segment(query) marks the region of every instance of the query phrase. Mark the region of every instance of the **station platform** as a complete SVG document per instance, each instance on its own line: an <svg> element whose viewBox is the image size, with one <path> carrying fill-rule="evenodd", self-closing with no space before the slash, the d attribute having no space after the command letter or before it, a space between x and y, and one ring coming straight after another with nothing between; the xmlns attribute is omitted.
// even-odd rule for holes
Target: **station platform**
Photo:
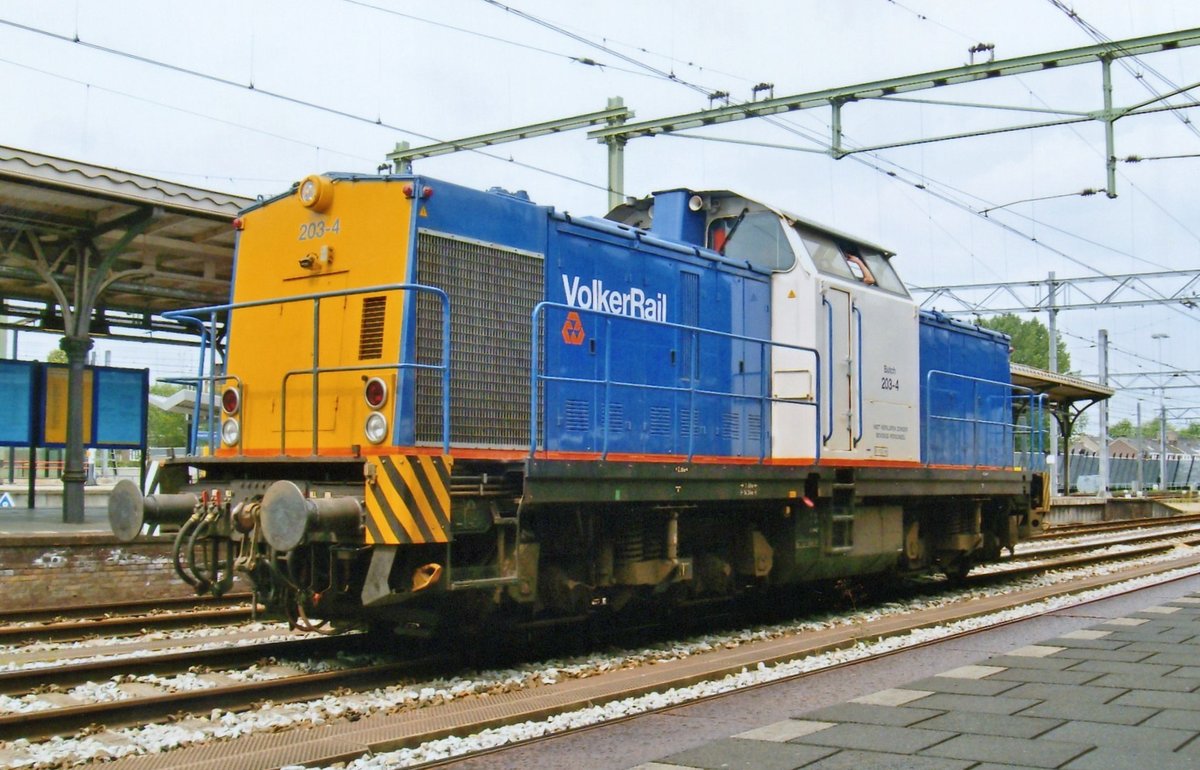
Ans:
<svg viewBox="0 0 1200 770"><path fill-rule="evenodd" d="M84 520L80 523L63 522L62 497L63 484L57 479L36 479L33 508L28 506L29 488L26 479L13 484L0 484L0 541L27 536L111 534L107 516L107 502L109 494L119 477L109 476L84 486Z"/></svg>
<svg viewBox="0 0 1200 770"><path fill-rule="evenodd" d="M739 731L636 766L640 770L678 770L682 768L804 768L808 770L859 770L863 768L910 768L924 770L993 770L1021 768L1064 768L1068 770L1104 770L1200 768L1200 577L1195 576L1073 610L1074 617L1092 621L1034 643L1008 632L1021 645L1001 650L980 642L975 652L991 649L991 656L973 660L953 654L940 658L945 670L891 687L886 674L875 681L886 686L839 703L797 686L771 709L779 718L767 722L759 712L759 726ZM1109 614L1103 602L1123 603L1119 612ZM813 700L826 703L813 709Z"/></svg>
<svg viewBox="0 0 1200 770"><path fill-rule="evenodd" d="M0 540L15 539L28 536L65 535L111 535L106 507L87 506L84 510L84 520L81 524L63 522L63 512L61 506L54 507L42 506L31 508L23 507L0 507Z"/></svg>

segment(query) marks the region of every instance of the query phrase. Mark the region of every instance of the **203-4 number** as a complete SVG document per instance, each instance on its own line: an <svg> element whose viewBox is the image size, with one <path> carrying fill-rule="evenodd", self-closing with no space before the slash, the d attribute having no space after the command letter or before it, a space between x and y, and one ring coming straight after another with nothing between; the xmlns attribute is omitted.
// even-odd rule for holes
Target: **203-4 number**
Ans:
<svg viewBox="0 0 1200 770"><path fill-rule="evenodd" d="M881 377L881 388L886 391L897 391L900 389L899 380L891 377Z"/></svg>
<svg viewBox="0 0 1200 770"><path fill-rule="evenodd" d="M300 227L298 240L303 241L322 237L327 234L337 234L340 230L340 219L334 219L328 226L324 220L301 224Z"/></svg>

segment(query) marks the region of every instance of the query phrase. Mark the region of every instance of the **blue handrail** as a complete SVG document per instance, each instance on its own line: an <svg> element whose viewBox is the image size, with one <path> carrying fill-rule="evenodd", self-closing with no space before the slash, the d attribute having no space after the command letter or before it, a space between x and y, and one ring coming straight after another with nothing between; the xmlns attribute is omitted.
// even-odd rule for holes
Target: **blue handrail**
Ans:
<svg viewBox="0 0 1200 770"><path fill-rule="evenodd" d="M313 448L315 453L318 428L317 413L319 400L317 377L322 373L394 369L398 372L405 369L426 369L440 371L442 375L442 443L444 453L450 453L450 338L451 318L449 297L443 289L420 284L398 283L228 304L209 306L163 313L164 317L198 326L202 337L202 352L199 373L194 380L199 395L205 382L214 383L218 380L237 379L235 375L228 373L205 375L205 352L209 338L215 339L215 330L219 317L236 310L310 301L314 302L313 359L311 368L286 371L281 384L281 453L286 454L286 383L293 375L308 374L313 377ZM441 365L400 362L388 365L377 364L340 367L319 367L319 323L320 301L331 298L392 291L424 292L439 298L442 308L442 361ZM208 429L210 447L215 446L219 431L215 424L215 386L209 392L210 402ZM210 371L216 370L215 345ZM193 425L198 426L198 418Z"/></svg>
<svg viewBox="0 0 1200 770"><path fill-rule="evenodd" d="M608 425L611 406L609 396L612 387L630 387L650 392L659 391L689 394L687 459L691 461L694 455L695 409L695 396L710 396L733 399L753 399L763 404L778 403L812 407L816 416L814 428L815 460L820 460L821 415L819 407L821 399L821 367L820 352L813 348L687 325L614 314L547 301L537 304L532 313L530 396L530 460L535 459L538 449L539 385L548 382L561 382L604 386L604 430L602 458L608 454ZM758 395L699 389L699 339L701 335L714 338L746 342L762 346L764 360L766 347L793 350L813 355L816 375L816 398L811 401L801 401L771 396L769 390L771 378L764 365L761 388ZM658 385L614 380L611 375L611 349L612 323L614 319L645 324L660 328L681 330L695 335L692 347L691 375L687 386ZM559 310L604 317L603 342L606 346L603 378L592 378L556 376L541 373L539 334L540 323L547 310ZM770 435L769 428L764 428L760 442L759 463L766 459L765 445Z"/></svg>
<svg viewBox="0 0 1200 770"><path fill-rule="evenodd" d="M934 393L932 385L935 376L971 383L974 414L978 415L979 385L1000 387L1005 399L1005 412L1011 415L1014 393L1024 393L1020 398L1027 401L1031 422L1027 432L1033 445L1036 440L1036 451L1030 453L1041 457L1043 432L1039 427L1035 429L1034 423L1040 427L1047 395L1035 393L1032 389L1007 382L971 376L959 373L932 369L927 372L924 396L926 418L923 425L923 444L926 449L926 465L933 464L933 454L929 436L934 420L955 423L966 423L972 426L973 467L979 465L980 448L979 433L981 426L994 426L1006 429L1006 446L1001 448L1007 457L1013 458L1013 437L1024 432L1018 423L986 419L975 416L969 417L933 414Z"/></svg>

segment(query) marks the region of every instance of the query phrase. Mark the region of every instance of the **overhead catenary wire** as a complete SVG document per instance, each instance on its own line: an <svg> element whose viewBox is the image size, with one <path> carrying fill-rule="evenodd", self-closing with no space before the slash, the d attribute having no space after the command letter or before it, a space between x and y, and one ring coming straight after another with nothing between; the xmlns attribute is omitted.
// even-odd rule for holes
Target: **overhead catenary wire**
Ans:
<svg viewBox="0 0 1200 770"><path fill-rule="evenodd" d="M994 205L981 211L961 201L957 201L948 195L935 193L927 184L909 182L915 187L951 205L976 215L981 215L988 221L1014 235L1025 239L1054 254L1094 274L1104 277L1109 275L1087 261L1073 256L1062 250L1047 244L1031 233L1024 233L1014 227L987 216L987 212L998 207ZM482 0L482 1L582 43L610 52L610 49L581 35L533 15L506 5L496 0ZM666 73L632 57L623 57L626 61L656 73L660 76L706 94L711 94L711 89L679 80L673 73ZM795 126L777 117L766 117L766 121L772 125L811 141L815 140ZM850 158L878 171L883 170L854 153ZM1199 320L1195 316L1178 307L1168 306L1172 311L1179 313L1192 320ZM1156 267L1165 267L1129 254L1133 258ZM897 164L891 164L911 174L915 173ZM905 6L892 2L910 12L915 12ZM666 136L686 136L672 132ZM694 138L708 138L695 135L685 135ZM894 173L882 171L889 176L896 177ZM1065 234L1072 235L1059 228L1053 228ZM875 153L870 153L871 157L879 158ZM918 178L926 178L923 173Z"/></svg>
<svg viewBox="0 0 1200 770"><path fill-rule="evenodd" d="M440 143L446 140L367 116L336 108L276 91L256 87L252 82L241 82L111 47L85 41L77 36L73 38L58 33L5 19L0 19L0 24L67 43L82 46L89 49L226 86L245 90L287 103L362 123L410 135L434 143ZM477 148L470 148L469 151L494 160L498 160L592 188L607 192L609 187L518 160L511 156L506 157Z"/></svg>
<svg viewBox="0 0 1200 770"><path fill-rule="evenodd" d="M152 59L146 57L83 41L77 37L73 39L66 36L0 19L0 22L23 29L121 56L125 56L137 61L200 77L230 86L252 89L258 93L334 114L343 117L391 129L432 141L440 141L435 138L412 130L382 122L377 118L370 118L343 110L339 110L284 94L261 89L255 89L253 83L243 83ZM580 35L493 0L483 0L489 4L499 7L510 13L514 13L533 22L583 43L594 46L606 51L612 51L608 47L597 44ZM475 152L490 158L508 162L575 183L601 190L607 190L607 186L599 185L581 179L517 160L511 156L507 158L476 149ZM712 93L709 88L684 81L673 74L660 70L635 59L616 52L622 58L659 76L706 94ZM1069 260L1100 273L1081 261L1071 257L1061 250L1051 248L1033 236L1005 226L1009 230L1019 236L1030 240ZM938 195L942 200L972 213L977 213L973 207L960 201L954 201L947 195ZM391 11L357 0L346 0L366 7L385 12ZM934 194L926 182L916 183L909 184L930 194ZM865 165L895 178L895 173L884 170L871 163ZM458 31L464 31L460 27L449 27ZM1060 229L1062 233L1075 237L1074 235ZM942 185L951 190L956 189L948 185ZM875 156L882 162L891 162ZM863 162L858 156L853 156L856 160ZM792 128L783 127L787 130L796 131ZM936 180L926 180L941 184ZM905 168L893 163L898 168ZM567 57L575 59L579 57ZM412 15L398 14L404 16Z"/></svg>
<svg viewBox="0 0 1200 770"><path fill-rule="evenodd" d="M1073 8L1069 7L1061 0L1046 0L1084 30L1094 41L1112 44L1113 40L1087 21ZM1150 73L1171 88L1179 96L1189 101L1194 105L1200 104L1200 100L1183 90L1170 79L1136 56L1130 57L1144 71ZM1168 98L1157 92L1154 88L1126 57L1122 57L1118 63L1151 94L1161 99ZM1173 113L1190 132L1200 138L1200 131L1185 113Z"/></svg>

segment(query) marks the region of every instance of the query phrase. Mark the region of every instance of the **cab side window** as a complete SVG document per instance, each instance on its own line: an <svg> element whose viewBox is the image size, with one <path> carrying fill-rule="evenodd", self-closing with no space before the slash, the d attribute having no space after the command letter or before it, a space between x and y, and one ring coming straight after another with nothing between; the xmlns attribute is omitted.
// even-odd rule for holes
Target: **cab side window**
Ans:
<svg viewBox="0 0 1200 770"><path fill-rule="evenodd" d="M795 256L787 240L780 217L772 211L757 211L715 219L709 224L707 236L708 247L734 260L747 262L761 271L780 271L790 269L794 263Z"/></svg>

